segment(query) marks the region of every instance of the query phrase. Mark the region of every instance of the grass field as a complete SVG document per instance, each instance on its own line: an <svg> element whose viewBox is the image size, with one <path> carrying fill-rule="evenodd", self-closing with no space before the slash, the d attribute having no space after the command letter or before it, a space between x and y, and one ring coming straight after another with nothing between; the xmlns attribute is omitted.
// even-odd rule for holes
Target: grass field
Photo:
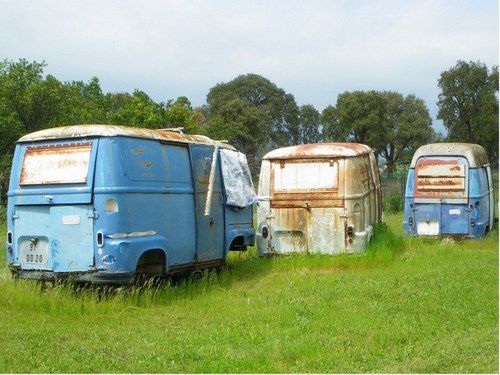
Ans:
<svg viewBox="0 0 500 375"><path fill-rule="evenodd" d="M37 283L11 280L2 255L0 266L0 372L456 372L498 372L498 231L492 232L486 239L455 242L443 240L405 239L401 237L401 215L387 215L388 228L377 228L377 238L364 256L292 256L265 260L257 258L255 250L231 256L228 269L219 274L211 273L160 289L122 290L99 301L95 290L78 291L60 285L43 289Z"/></svg>

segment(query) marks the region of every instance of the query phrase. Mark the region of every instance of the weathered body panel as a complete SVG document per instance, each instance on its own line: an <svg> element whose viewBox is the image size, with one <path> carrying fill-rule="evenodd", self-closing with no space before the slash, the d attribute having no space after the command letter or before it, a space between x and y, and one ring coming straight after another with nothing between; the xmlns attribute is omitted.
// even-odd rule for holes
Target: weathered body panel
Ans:
<svg viewBox="0 0 500 375"><path fill-rule="evenodd" d="M64 128L58 132L67 135L69 139L59 139L51 132L48 140L41 140L38 136L26 137L16 147L9 191L7 257L9 268L20 277L49 279L68 276L77 281L116 283L132 282L138 270L147 266L147 273L162 274L223 263L229 250L243 250L254 242L255 232L253 228L252 207L240 208L227 205L220 163L216 165L211 208L208 217L204 213L214 146L224 146L203 136L200 143L195 136L182 136L176 133L167 132L164 138L154 136L150 139L135 129L121 133L122 128L93 127L77 133L78 127L71 127L71 136ZM83 151L90 147L85 180L80 170L55 182L59 174L46 174L36 172L36 168L26 168L33 183L21 184L25 155L30 150L69 150L76 155L78 146ZM57 154L48 161L57 167L62 159ZM31 261L29 252L32 247L36 250ZM80 132L91 137L79 138ZM94 136L101 129L103 136ZM152 261L160 264L149 266Z"/></svg>
<svg viewBox="0 0 500 375"><path fill-rule="evenodd" d="M491 181L491 174L486 153L480 145L460 144L433 144L423 146L416 151L408 175L405 194L405 217L403 225L406 234L417 236L450 236L479 237L484 235L493 225L494 204L493 199L493 187Z"/></svg>
<svg viewBox="0 0 500 375"><path fill-rule="evenodd" d="M294 146L272 151L264 157L260 174L257 240L260 254L282 254L300 252L332 254L347 252L362 251L372 235L372 224L380 220L380 187L376 163L371 149L364 145L334 143Z"/></svg>

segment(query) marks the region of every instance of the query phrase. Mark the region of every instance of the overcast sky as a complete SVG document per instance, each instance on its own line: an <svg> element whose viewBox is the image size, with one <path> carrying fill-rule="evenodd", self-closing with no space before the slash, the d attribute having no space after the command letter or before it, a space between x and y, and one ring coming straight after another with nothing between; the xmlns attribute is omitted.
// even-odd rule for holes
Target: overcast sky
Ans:
<svg viewBox="0 0 500 375"><path fill-rule="evenodd" d="M0 58L16 59L45 60L48 65L47 71L62 80L89 80L93 75L99 78L104 91L130 91L138 87L159 101L186 95L196 105L204 104L207 92L214 84L230 80L238 75L251 72L263 75L294 96L298 104L313 104L318 110L335 103L338 94L349 90L393 90L408 94L413 93L425 100L434 118L435 129L442 131L442 125L436 121L437 81L440 72L455 64L458 59L483 61L489 66L498 65L499 43L498 1L385 1L381 0L365 1L145 1L12 1L0 0Z"/></svg>

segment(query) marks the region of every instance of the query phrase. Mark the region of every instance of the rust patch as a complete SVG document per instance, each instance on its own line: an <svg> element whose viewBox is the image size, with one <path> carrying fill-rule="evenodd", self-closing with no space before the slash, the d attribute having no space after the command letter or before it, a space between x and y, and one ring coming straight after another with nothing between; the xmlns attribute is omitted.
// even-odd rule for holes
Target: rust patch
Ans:
<svg viewBox="0 0 500 375"><path fill-rule="evenodd" d="M177 132L179 131L162 129L151 129L114 125L88 124L83 125L73 125L47 129L42 130L28 134L20 138L18 142L28 142L42 140L73 138L78 138L96 136L110 137L117 136L124 136L170 142L193 143L211 145L218 145L225 148L235 150L234 147L223 141L216 141L202 135L190 135Z"/></svg>
<svg viewBox="0 0 500 375"><path fill-rule="evenodd" d="M363 144L355 143L320 143L316 144L309 144L287 147L274 150L265 155L263 159L268 159L272 160L281 159L299 159L316 158L339 157L351 157L369 153L373 151L371 148Z"/></svg>
<svg viewBox="0 0 500 375"><path fill-rule="evenodd" d="M463 157L467 159L471 168L482 166L488 164L488 157L486 151L482 146L476 144L451 142L449 143L439 143L429 144L419 147L416 151L412 159L410 167L415 168L418 162L421 157L441 157L445 156L452 157Z"/></svg>
<svg viewBox="0 0 500 375"><path fill-rule="evenodd" d="M462 198L467 196L466 187L465 174L466 164L461 163L460 157L450 158L446 159L433 157L425 158L425 157L417 161L415 169L415 197L424 198Z"/></svg>
<svg viewBox="0 0 500 375"><path fill-rule="evenodd" d="M151 161L147 160L141 160L141 162L145 168L150 168L152 165Z"/></svg>

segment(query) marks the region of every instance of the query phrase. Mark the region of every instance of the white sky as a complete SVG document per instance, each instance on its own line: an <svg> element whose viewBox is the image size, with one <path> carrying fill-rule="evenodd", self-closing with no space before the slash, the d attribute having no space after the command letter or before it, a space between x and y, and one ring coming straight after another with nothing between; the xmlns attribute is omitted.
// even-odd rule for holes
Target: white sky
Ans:
<svg viewBox="0 0 500 375"><path fill-rule="evenodd" d="M436 129L442 131L442 125L436 121L437 81L440 72L455 64L457 59L480 60L490 66L498 64L499 44L498 1L376 1L173 1L14 1L0 0L0 58L16 59L45 60L48 64L47 72L62 80L89 80L93 75L99 78L104 91L130 91L137 88L162 101L184 95L196 105L202 105L211 86L245 73L261 74L294 95L299 105L312 104L319 110L330 104L335 104L338 93L354 90L394 90L406 94L413 93L425 100L433 116Z"/></svg>

